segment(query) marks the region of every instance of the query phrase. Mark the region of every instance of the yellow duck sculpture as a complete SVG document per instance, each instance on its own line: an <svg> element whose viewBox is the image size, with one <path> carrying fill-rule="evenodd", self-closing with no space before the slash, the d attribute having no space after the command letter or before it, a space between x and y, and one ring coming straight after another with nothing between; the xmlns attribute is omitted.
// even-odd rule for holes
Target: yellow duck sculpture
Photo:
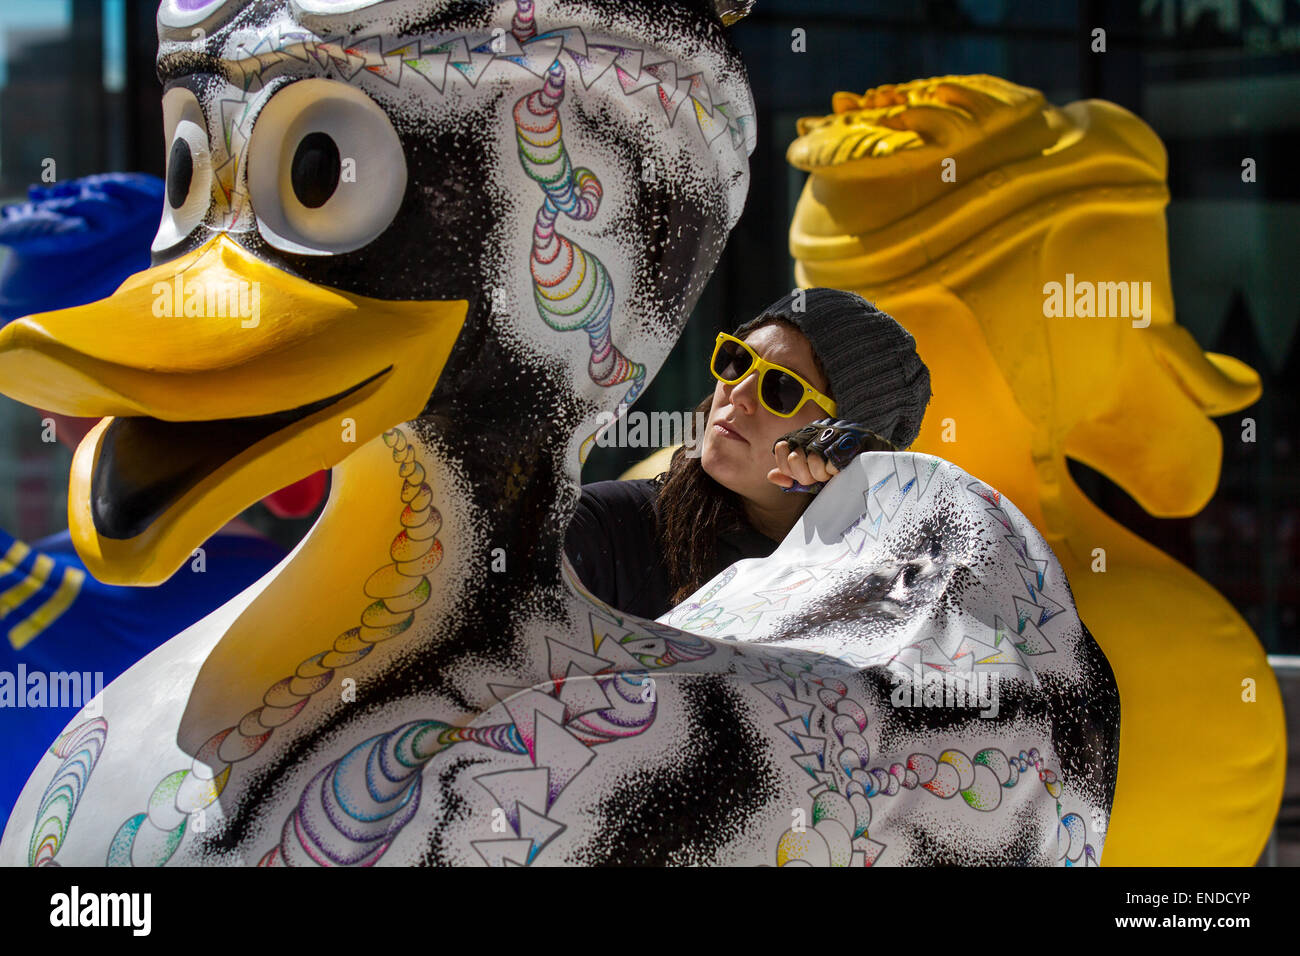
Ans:
<svg viewBox="0 0 1300 956"><path fill-rule="evenodd" d="M782 583L820 612L818 646L803 640L804 621L757 623L749 641L713 639L624 615L588 597L561 556L581 459L605 410L633 400L672 347L743 208L755 135L746 73L723 28L749 7L740 0L533 0L450 4L437 0L164 0L158 15L168 161L166 206L149 268L101 303L19 319L0 333L0 386L13 397L72 415L107 415L76 451L68 505L74 542L94 575L143 586L167 578L227 518L290 479L335 467L327 510L292 554L254 586L145 657L79 715L33 771L0 842L0 863L11 865L741 863L856 865L942 862L1089 865L1100 860L1114 784L1119 701L1106 660L1079 620L1058 564L1025 517L995 490L934 456L863 454L812 507L809 539L835 560ZM888 667L847 662L850 648L875 661L903 655L919 670L945 665L1001 692L978 713L929 702L892 707ZM849 573L847 601L815 586Z"/></svg>
<svg viewBox="0 0 1300 956"><path fill-rule="evenodd" d="M1279 691L1262 646L1240 615L1206 582L1102 513L1069 478L1067 456L1106 474L1155 517L1189 516L1200 510L1216 489L1221 461L1221 435L1209 418L1245 408L1261 394L1258 374L1231 356L1204 352L1174 318L1166 235L1166 151L1143 120L1113 103L1087 99L1057 109L1037 91L986 75L934 77L833 96L831 115L801 119L787 160L809 174L789 231L798 284L854 290L897 317L912 332L931 371L934 397L915 448L951 460L1009 495L1047 539L1066 571L1082 617L1108 656L1120 690L1123 710L1119 770L1106 865L1254 865L1267 839L1281 799L1287 745Z"/></svg>

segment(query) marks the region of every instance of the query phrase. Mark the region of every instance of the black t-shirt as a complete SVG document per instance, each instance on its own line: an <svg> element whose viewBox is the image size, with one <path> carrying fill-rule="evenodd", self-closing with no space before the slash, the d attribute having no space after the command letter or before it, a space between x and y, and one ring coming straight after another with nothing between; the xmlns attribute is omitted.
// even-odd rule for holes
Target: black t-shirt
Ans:
<svg viewBox="0 0 1300 956"><path fill-rule="evenodd" d="M599 481L585 485L566 536L565 551L577 574L591 593L611 606L643 618L654 619L671 609L669 575L656 534L655 507L659 489L653 479ZM740 532L719 535L717 573L741 559L769 556L779 544L749 526Z"/></svg>

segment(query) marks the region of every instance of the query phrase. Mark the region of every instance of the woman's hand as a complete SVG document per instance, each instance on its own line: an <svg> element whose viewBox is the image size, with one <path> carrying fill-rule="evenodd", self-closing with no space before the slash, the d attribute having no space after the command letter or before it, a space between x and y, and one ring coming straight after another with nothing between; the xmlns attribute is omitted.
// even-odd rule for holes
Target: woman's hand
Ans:
<svg viewBox="0 0 1300 956"><path fill-rule="evenodd" d="M792 446L784 437L774 445L775 466L767 475L768 480L788 491L816 491L818 486L838 473L839 469L816 453L810 454L801 448Z"/></svg>
<svg viewBox="0 0 1300 956"><path fill-rule="evenodd" d="M766 477L786 491L816 493L824 483L844 468L861 452L871 450L895 450L891 443L856 423L828 418L814 422L784 436L774 444L775 466Z"/></svg>

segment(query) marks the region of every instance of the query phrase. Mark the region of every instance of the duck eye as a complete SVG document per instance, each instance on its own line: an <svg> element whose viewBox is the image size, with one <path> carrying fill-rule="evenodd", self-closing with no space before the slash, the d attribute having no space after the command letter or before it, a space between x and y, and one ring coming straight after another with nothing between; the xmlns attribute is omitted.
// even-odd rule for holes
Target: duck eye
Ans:
<svg viewBox="0 0 1300 956"><path fill-rule="evenodd" d="M168 201L173 209L180 209L188 196L193 177L193 162L192 153L187 143L182 137L173 142L167 165L167 180L166 184Z"/></svg>
<svg viewBox="0 0 1300 956"><path fill-rule="evenodd" d="M154 252L172 247L188 236L207 214L211 200L212 169L205 121L197 100L189 90L178 87L168 91L163 98L164 126L169 146L165 178L166 196L159 229L152 246Z"/></svg>
<svg viewBox="0 0 1300 956"><path fill-rule="evenodd" d="M363 247L383 232L395 217L405 193L407 170L401 143L384 109L358 89L340 81L315 78L292 82L273 95L257 116L248 147L248 188L260 233L270 245L285 252L318 255L346 252Z"/></svg>
<svg viewBox="0 0 1300 956"><path fill-rule="evenodd" d="M291 181L295 196L307 208L318 208L326 203L339 185L340 155L336 142L327 134L322 132L311 132L301 140L295 152L291 169Z"/></svg>

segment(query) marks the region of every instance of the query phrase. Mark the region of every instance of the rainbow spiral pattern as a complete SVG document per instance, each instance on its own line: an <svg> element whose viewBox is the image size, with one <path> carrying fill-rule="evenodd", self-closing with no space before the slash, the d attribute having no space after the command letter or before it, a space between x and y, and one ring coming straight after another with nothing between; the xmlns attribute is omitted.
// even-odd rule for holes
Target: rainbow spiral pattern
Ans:
<svg viewBox="0 0 1300 956"><path fill-rule="evenodd" d="M457 726L436 720L416 721L363 741L311 779L283 827L279 844L260 859L263 866L369 866L377 862L418 810L421 773L430 759L456 744L471 743L502 753L527 756L532 768L546 768L545 785L535 792L528 785L518 791L504 781L526 777L536 784L532 769L494 770L477 779L499 803L513 832L503 838L517 856L519 840L533 841L519 862L530 863L564 824L547 816L561 793L579 774L590 759L587 749L641 735L654 723L659 704L645 686L654 670L708 657L716 649L707 639L641 621L643 632L630 631L618 638L601 638L593 629L591 651L549 640L548 681L530 689L503 688L498 701L511 720L486 726ZM602 665L595 673L573 672L575 653ZM558 702L565 719L548 734L554 711L539 702ZM605 706L590 709L578 702L600 699ZM599 688L574 688L588 678ZM623 669L603 652L635 669ZM496 840L477 841L480 850ZM484 858L490 862L496 857L490 850Z"/></svg>
<svg viewBox="0 0 1300 956"><path fill-rule="evenodd" d="M555 225L562 214L576 221L589 221L597 215L604 190L593 171L572 165L564 143L558 108L564 99L566 73L558 58L549 69L542 87L518 99L513 110L520 160L525 173L540 186L545 196L536 217L529 263L537 309L544 322L556 331L586 330L591 352L588 370L590 378L603 388L633 382L620 404L632 404L646 384L646 367L629 359L611 342L610 325L616 295L609 272L601 260L558 232ZM594 434L583 444L586 449L594 439Z"/></svg>
<svg viewBox="0 0 1300 956"><path fill-rule="evenodd" d="M311 698L331 684L336 671L361 661L379 642L401 635L412 625L416 610L428 601L431 589L427 576L442 560L443 548L436 536L441 527L441 515L432 505L432 491L412 446L399 428L383 434L403 482L399 497L404 505L399 518L402 529L389 548L392 562L371 575L364 585L366 595L375 599L361 614L361 624L338 635L330 648L303 661L292 674L272 685L263 696L263 705L247 713L238 724L213 735L198 750L189 769L174 771L154 786L146 811L135 815L121 825L109 847L106 862L108 866L165 865L175 853L183 838L191 817L216 801L226 786L232 766L260 751L276 729L296 718Z"/></svg>
<svg viewBox="0 0 1300 956"><path fill-rule="evenodd" d="M28 866L58 866L54 859L63 842L83 792L106 744L108 724L104 718L96 718L83 723L61 735L50 748L51 753L63 759L43 794L30 841Z"/></svg>
<svg viewBox="0 0 1300 956"><path fill-rule="evenodd" d="M455 727L435 720L408 723L387 734L368 739L319 772L305 788L296 807L285 822L280 843L260 859L259 866L371 866L384 854L391 842L418 810L422 768L432 757L455 743L470 740L522 755L526 751L512 724L480 729Z"/></svg>
<svg viewBox="0 0 1300 956"><path fill-rule="evenodd" d="M516 11L512 18L512 34L519 40L523 42L535 36L537 31L535 20L534 0L516 0Z"/></svg>
<svg viewBox="0 0 1300 956"><path fill-rule="evenodd" d="M457 726L433 719L405 724L388 733L367 739L318 773L304 789L298 803L283 826L280 843L261 858L259 866L370 866L377 862L419 809L421 772L430 759L457 743L473 743L500 752L529 756L534 766L546 766L549 754L540 745L530 724L523 728L514 720L485 727ZM658 705L645 697L645 672L623 672L603 676L597 681L610 704L602 710L575 714L563 724L566 732L588 748L639 735L653 723ZM565 681L558 678L544 690L548 696L559 699ZM562 785L552 781L545 810L558 795ZM520 826L517 813L511 817L512 826Z"/></svg>

